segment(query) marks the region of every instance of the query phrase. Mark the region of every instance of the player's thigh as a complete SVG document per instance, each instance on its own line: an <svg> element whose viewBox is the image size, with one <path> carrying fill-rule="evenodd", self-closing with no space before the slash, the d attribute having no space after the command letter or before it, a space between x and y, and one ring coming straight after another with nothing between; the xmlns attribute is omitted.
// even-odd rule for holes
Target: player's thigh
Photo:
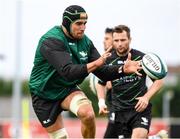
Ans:
<svg viewBox="0 0 180 139"><path fill-rule="evenodd" d="M134 117L134 121L135 121L133 125L132 136L132 138L147 138L148 136L148 134L151 122L152 117L151 114L151 103L144 111L139 113Z"/></svg>
<svg viewBox="0 0 180 139"><path fill-rule="evenodd" d="M144 128L134 128L132 132L132 136L131 137L132 139L139 138L147 138L148 136L148 130Z"/></svg>
<svg viewBox="0 0 180 139"><path fill-rule="evenodd" d="M135 112L134 116L133 113L134 113L133 111L131 112L132 116L131 118L133 119L131 123L130 124L132 128L133 129L137 129L137 131L143 129L145 129L141 131L143 132L142 133L144 133L143 131L145 130L148 134L150 128L152 116L151 111L151 105L150 105L142 112Z"/></svg>
<svg viewBox="0 0 180 139"><path fill-rule="evenodd" d="M80 95L85 96L83 92L80 90L74 90L76 91L72 91L61 103L61 107L66 110L70 110L70 105L72 100L75 96Z"/></svg>
<svg viewBox="0 0 180 139"><path fill-rule="evenodd" d="M66 109L74 113L74 114L78 116L82 115L82 113L88 111L92 112L93 111L91 103L89 100L82 91L78 90L75 91L71 93L65 98L61 104L61 107L64 109Z"/></svg>

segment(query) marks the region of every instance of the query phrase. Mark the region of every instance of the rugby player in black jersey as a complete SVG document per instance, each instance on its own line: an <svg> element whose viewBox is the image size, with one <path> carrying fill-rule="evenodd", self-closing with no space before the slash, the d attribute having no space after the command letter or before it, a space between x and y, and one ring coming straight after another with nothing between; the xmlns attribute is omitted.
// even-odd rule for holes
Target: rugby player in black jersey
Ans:
<svg viewBox="0 0 180 139"><path fill-rule="evenodd" d="M136 74L125 74L118 79L112 80L111 81L112 84L111 99L109 110L108 111L104 100L105 88L106 82L101 81L97 82L100 87L101 85L101 89L98 89L97 92L99 100L99 114L105 114L109 112L108 126L105 133L104 138L131 138L135 139L140 138L147 138L151 122L151 109L152 105L150 102L151 97L156 94L163 84L163 80L151 80L153 81L152 85L148 88L146 84L146 79L147 75L141 70L142 77ZM143 52L130 48L130 44L131 40L130 31L129 27L123 25L119 25L114 28L113 37L113 46L114 50L111 56L107 58L107 63L110 65L118 65L120 66L125 64L129 53L131 53L131 59L138 61L142 59L145 54ZM123 67L121 70L123 71Z"/></svg>

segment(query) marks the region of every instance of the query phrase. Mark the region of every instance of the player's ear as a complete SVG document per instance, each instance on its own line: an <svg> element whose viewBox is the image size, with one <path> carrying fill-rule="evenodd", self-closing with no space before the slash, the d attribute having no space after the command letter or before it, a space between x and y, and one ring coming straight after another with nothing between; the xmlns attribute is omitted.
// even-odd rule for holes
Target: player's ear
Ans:
<svg viewBox="0 0 180 139"><path fill-rule="evenodd" d="M131 44L132 39L130 36L129 41Z"/></svg>

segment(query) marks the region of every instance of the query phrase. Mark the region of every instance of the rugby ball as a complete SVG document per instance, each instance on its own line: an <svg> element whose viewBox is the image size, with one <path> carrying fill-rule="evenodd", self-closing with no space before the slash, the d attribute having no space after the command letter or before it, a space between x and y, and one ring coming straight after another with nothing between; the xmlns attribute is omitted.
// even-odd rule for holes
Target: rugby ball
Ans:
<svg viewBox="0 0 180 139"><path fill-rule="evenodd" d="M143 56L141 63L142 67L144 71L150 78L155 79L155 80L164 78L167 74L168 71L166 63L157 55L153 53L147 53L147 54Z"/></svg>

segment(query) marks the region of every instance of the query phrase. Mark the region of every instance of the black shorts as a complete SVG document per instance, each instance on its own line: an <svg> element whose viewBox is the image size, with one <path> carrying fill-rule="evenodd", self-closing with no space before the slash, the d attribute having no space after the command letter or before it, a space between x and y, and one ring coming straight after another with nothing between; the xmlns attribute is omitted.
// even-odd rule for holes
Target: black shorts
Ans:
<svg viewBox="0 0 180 139"><path fill-rule="evenodd" d="M48 100L41 98L38 96L32 93L31 92L32 101L32 105L34 110L36 114L36 115L41 123L44 128L45 126L45 128L54 124L59 114L63 111L64 111L64 109L60 107L61 102L65 99L65 98L58 100ZM70 93L68 95L75 91L81 90L77 88L72 88L70 91Z"/></svg>
<svg viewBox="0 0 180 139"><path fill-rule="evenodd" d="M112 116L113 111L112 113L111 111L109 115L109 120L107 128L105 133L104 138L118 138L122 136L122 137L127 138L131 138L133 128L134 129L139 127L147 129L149 131L150 126L152 117L151 114L151 104L142 112L136 112L133 108L133 110L117 112L114 113L114 116ZM113 117L115 118L112 118Z"/></svg>

